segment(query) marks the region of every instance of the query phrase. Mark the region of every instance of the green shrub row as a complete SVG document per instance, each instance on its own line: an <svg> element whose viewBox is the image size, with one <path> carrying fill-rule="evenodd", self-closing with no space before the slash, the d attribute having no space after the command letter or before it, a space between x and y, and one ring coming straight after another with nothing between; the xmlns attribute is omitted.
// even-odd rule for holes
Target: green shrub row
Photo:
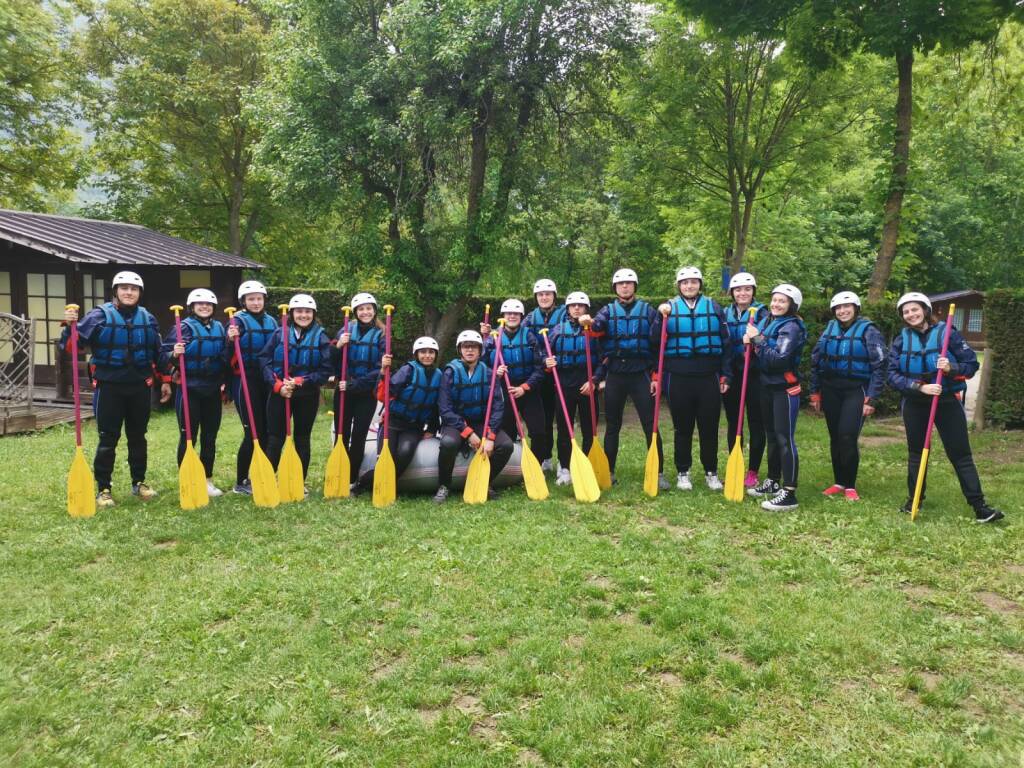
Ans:
<svg viewBox="0 0 1024 768"><path fill-rule="evenodd" d="M985 412L987 422L1006 427L1024 427L1024 346L1024 292L1004 290L994 290L986 294L984 322L987 349L991 351L994 364L992 371Z"/></svg>

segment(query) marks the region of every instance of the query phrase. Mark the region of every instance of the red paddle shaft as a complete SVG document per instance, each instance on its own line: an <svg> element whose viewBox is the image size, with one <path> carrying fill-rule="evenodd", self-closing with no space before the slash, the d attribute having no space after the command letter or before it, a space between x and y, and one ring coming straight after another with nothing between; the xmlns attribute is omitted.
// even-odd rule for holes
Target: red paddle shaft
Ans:
<svg viewBox="0 0 1024 768"><path fill-rule="evenodd" d="M339 406L337 418L337 424L335 437L336 441L343 439L344 412L347 389L339 392ZM342 349L341 382L347 382L348 352L349 345L346 344ZM344 320L344 332L349 332L349 313L346 306Z"/></svg>
<svg viewBox="0 0 1024 768"><path fill-rule="evenodd" d="M283 345L283 371L285 380L289 379L289 336L288 317L287 310L282 311L281 325ZM290 398L285 398L286 426L286 437L291 436L291 417Z"/></svg>
<svg viewBox="0 0 1024 768"><path fill-rule="evenodd" d="M939 399L939 395L934 396L931 404L924 445L924 450L930 450L931 438L937 411L937 407ZM947 316L940 358L947 356L952 327L953 313L951 313ZM942 369L938 369L935 384L941 387L943 375Z"/></svg>
<svg viewBox="0 0 1024 768"><path fill-rule="evenodd" d="M656 391L652 430L652 441L656 438L658 431L660 407L660 401L663 388L664 359L667 337L667 321L663 315L662 321L659 352L658 375L658 385Z"/></svg>
<svg viewBox="0 0 1024 768"><path fill-rule="evenodd" d="M509 398L516 422L518 432L521 439L525 439L525 433L523 428L515 397L509 392ZM501 349L501 332L499 331L495 338L496 349L495 360L496 366L504 365L504 361ZM512 386L506 370L504 377L506 387L510 390Z"/></svg>
<svg viewBox="0 0 1024 768"><path fill-rule="evenodd" d="M556 368L551 369L554 379L557 392L569 433L570 440L574 440L574 431L573 426L569 418L568 410L566 404L558 373ZM547 336L547 329L541 329L540 333L543 336L547 357L553 356L549 340Z"/></svg>
<svg viewBox="0 0 1024 768"><path fill-rule="evenodd" d="M190 443L192 440L192 436L188 395L185 357L183 353L178 359L179 367L178 366L181 382L181 392L185 422L186 438ZM182 331L180 315L176 311L175 315L176 333L176 339L179 344L183 343Z"/></svg>
<svg viewBox="0 0 1024 768"><path fill-rule="evenodd" d="M585 348L588 378L588 382L590 386L589 396L592 426L592 432L596 440L598 426L597 421L595 387L593 380L593 374L590 343L591 335L590 328L584 329L585 339Z"/></svg>
<svg viewBox="0 0 1024 768"><path fill-rule="evenodd" d="M73 373L73 394L75 414L76 446L82 447L82 429L80 395L78 347L78 336L77 321L70 324L70 337Z"/></svg>
<svg viewBox="0 0 1024 768"><path fill-rule="evenodd" d="M254 441L258 439L251 400L245 371L245 367L240 345L240 337L236 336L234 340L235 354L239 364L239 374L249 420L251 436ZM238 325L233 312L230 318L230 325L235 328Z"/></svg>
<svg viewBox="0 0 1024 768"><path fill-rule="evenodd" d="M388 439L389 433L390 407L390 368L384 372L384 410L383 419L384 439ZM385 327L385 355L390 357L391 353L392 331L392 309L389 305L385 307L386 312Z"/></svg>

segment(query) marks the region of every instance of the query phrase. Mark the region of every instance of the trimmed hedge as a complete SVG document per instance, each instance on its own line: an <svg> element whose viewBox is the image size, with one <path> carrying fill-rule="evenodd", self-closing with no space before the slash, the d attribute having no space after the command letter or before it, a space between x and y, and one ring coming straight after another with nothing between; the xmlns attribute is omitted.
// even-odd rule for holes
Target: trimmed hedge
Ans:
<svg viewBox="0 0 1024 768"><path fill-rule="evenodd" d="M1021 340L1024 335L1024 293L1005 290L994 290L987 293L985 299L985 328L987 348L992 351L994 360L985 411L986 421L1006 427L1024 427L1024 347Z"/></svg>

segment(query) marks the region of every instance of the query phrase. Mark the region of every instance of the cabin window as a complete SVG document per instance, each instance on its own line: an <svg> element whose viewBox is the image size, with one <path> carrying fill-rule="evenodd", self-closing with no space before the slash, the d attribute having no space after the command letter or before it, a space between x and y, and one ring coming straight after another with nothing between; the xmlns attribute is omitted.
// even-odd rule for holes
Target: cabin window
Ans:
<svg viewBox="0 0 1024 768"><path fill-rule="evenodd" d="M955 327L959 330L965 329L965 311L962 307L956 309L954 313L954 317L953 322Z"/></svg>
<svg viewBox="0 0 1024 768"><path fill-rule="evenodd" d="M64 274L27 273L27 316L35 321L34 337L34 361L36 365L54 365L54 343L61 335L61 325L67 300L67 280Z"/></svg>
<svg viewBox="0 0 1024 768"><path fill-rule="evenodd" d="M0 271L0 312L10 314L12 309L11 273L6 271ZM13 347L10 342L6 342L0 345L0 363L6 363L10 362L13 356Z"/></svg>
<svg viewBox="0 0 1024 768"><path fill-rule="evenodd" d="M82 291L83 301L82 314L88 311L92 308L99 306L106 301L106 296L104 288L104 281L88 272L82 272Z"/></svg>
<svg viewBox="0 0 1024 768"><path fill-rule="evenodd" d="M967 327L967 331L971 333L981 333L982 327L983 311L979 308L969 309Z"/></svg>
<svg viewBox="0 0 1024 768"><path fill-rule="evenodd" d="M210 270L180 270L180 283L179 287L182 289L209 288L211 284L211 274Z"/></svg>

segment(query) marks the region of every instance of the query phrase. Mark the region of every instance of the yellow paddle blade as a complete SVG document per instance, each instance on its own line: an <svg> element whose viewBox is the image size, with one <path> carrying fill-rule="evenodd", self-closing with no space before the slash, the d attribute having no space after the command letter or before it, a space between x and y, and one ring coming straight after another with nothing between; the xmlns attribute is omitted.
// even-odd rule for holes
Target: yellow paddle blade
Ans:
<svg viewBox="0 0 1024 768"><path fill-rule="evenodd" d="M655 434L651 440L645 463L644 488L645 493L651 497L656 497L658 493L659 459L657 449L657 440Z"/></svg>
<svg viewBox="0 0 1024 768"><path fill-rule="evenodd" d="M533 500L542 500L548 498L549 493L544 474L540 464L531 449L527 441L523 438L521 456L521 468L526 492L528 497Z"/></svg>
<svg viewBox="0 0 1024 768"><path fill-rule="evenodd" d="M275 508L280 502L280 492L272 465L260 446L259 441L254 439L253 454L249 469L249 475L253 496L254 503L260 507Z"/></svg>
<svg viewBox="0 0 1024 768"><path fill-rule="evenodd" d="M734 446L729 456L726 470L724 486L724 495L727 500L738 502L743 501L745 494L744 484L746 469L744 454L738 436L734 442Z"/></svg>
<svg viewBox="0 0 1024 768"><path fill-rule="evenodd" d="M396 469L387 438L383 438L382 447L375 466L374 475L373 495L372 502L375 507L380 508L392 504L396 499Z"/></svg>
<svg viewBox="0 0 1024 768"><path fill-rule="evenodd" d="M603 448L600 444L595 435L587 457L592 467L600 489L607 490L612 487L612 481L609 461Z"/></svg>
<svg viewBox="0 0 1024 768"><path fill-rule="evenodd" d="M285 441L278 467L278 483L280 494L280 500L284 502L301 501L304 497L303 473L301 460L296 450L292 437L288 436Z"/></svg>
<svg viewBox="0 0 1024 768"><path fill-rule="evenodd" d="M340 435L329 456L326 468L324 482L324 498L347 498L350 494L350 476L351 472L349 456Z"/></svg>
<svg viewBox="0 0 1024 768"><path fill-rule="evenodd" d="M490 467L489 457L482 451L477 451L472 459L468 468L465 482L463 498L467 504L481 504L487 501L489 483Z"/></svg>
<svg viewBox="0 0 1024 768"><path fill-rule="evenodd" d="M600 497L600 489L591 464L573 438L572 443L572 451L570 459L570 471L575 497L577 501L589 503L597 501Z"/></svg>
<svg viewBox="0 0 1024 768"><path fill-rule="evenodd" d="M915 521L920 507L920 503L930 450L930 448L924 448L922 452L917 480L916 481L915 490L911 510L911 520Z"/></svg>
<svg viewBox="0 0 1024 768"><path fill-rule="evenodd" d="M70 516L87 518L96 514L96 504L93 475L87 463L81 447L77 445L68 476L67 483L67 511Z"/></svg>
<svg viewBox="0 0 1024 768"><path fill-rule="evenodd" d="M207 506L209 501L205 470L190 441L187 445L182 462L179 468L179 495L180 505L183 510L197 509Z"/></svg>

